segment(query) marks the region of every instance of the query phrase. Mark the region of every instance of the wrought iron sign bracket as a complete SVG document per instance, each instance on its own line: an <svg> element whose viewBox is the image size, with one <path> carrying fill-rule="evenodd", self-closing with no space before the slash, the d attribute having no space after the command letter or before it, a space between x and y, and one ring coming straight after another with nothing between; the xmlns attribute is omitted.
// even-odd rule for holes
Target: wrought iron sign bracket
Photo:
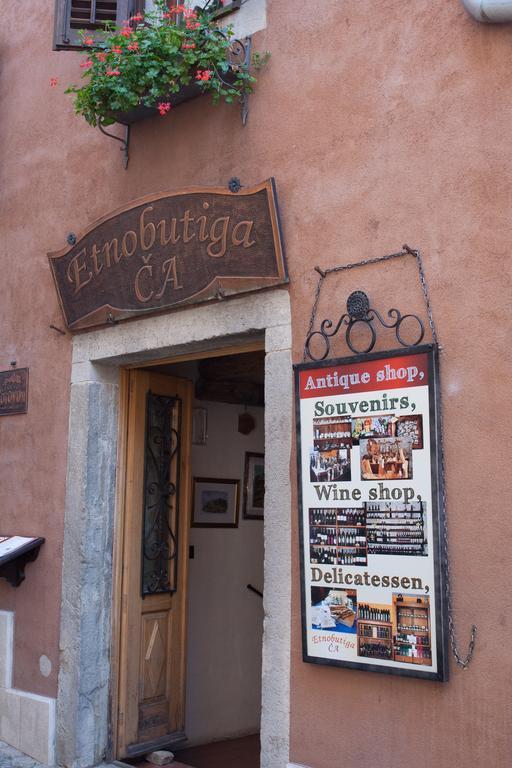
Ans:
<svg viewBox="0 0 512 768"><path fill-rule="evenodd" d="M303 361L310 360L316 362L325 360L331 352L331 340L343 328L345 332L345 342L352 353L363 355L372 351L377 340L376 320L383 328L394 329L399 347L415 347L421 343L425 334L425 328L422 321L417 315L411 314L402 315L399 310L392 308L387 311L387 322L378 311L371 307L368 296L362 291L355 291L347 298L347 312L343 313L335 325L328 317L321 322L318 330L314 330L321 289L324 281L329 275L363 266L384 262L404 257L411 256L415 258L425 303L433 344L441 353L442 347L439 343L431 307L429 292L420 252L404 244L399 252L364 260L323 270L318 265L314 268L319 276L304 348ZM453 655L459 668L466 670L473 657L477 634L477 626L472 624L467 655L461 655L456 637L450 571L447 521L445 511L447 507L447 499L444 444L443 439L441 389L437 394L439 401L439 436L441 501L443 513L443 563L446 574L446 593L449 639ZM356 325L367 327L370 332L370 341L360 350L355 346L351 334ZM418 326L416 339L405 341L401 327L404 320L411 320ZM310 347L315 339L320 339L323 346L318 357L312 353Z"/></svg>
<svg viewBox="0 0 512 768"><path fill-rule="evenodd" d="M372 351L377 340L378 321L383 329L394 329L398 344L404 347L420 345L425 335L425 326L419 316L414 314L402 314L398 309L392 308L387 311L387 320L374 308L370 306L370 301L366 293L360 290L352 292L347 300L347 312L341 315L336 324L329 318L324 319L317 330L314 329L321 289L324 281L330 274L410 255L416 258L433 342L439 347L438 340L430 304L430 300L420 252L405 245L400 252L323 270L316 265L315 270L319 275L316 293L304 348L304 360L320 361L326 359L331 351L331 340L344 328L346 345L353 354L364 354ZM357 325L359 329L364 328L370 330L370 341L360 349L355 344L352 333ZM412 321L416 328L416 335L412 340L404 338L405 331L402 325L406 320ZM312 343L320 341L321 346L317 356L311 349Z"/></svg>
<svg viewBox="0 0 512 768"><path fill-rule="evenodd" d="M5 555L0 558L0 578L4 578L14 587L18 587L25 580L25 568L27 564L36 560L41 546L46 539L40 537L30 541L22 547L14 550Z"/></svg>
<svg viewBox="0 0 512 768"><path fill-rule="evenodd" d="M345 326L345 341L350 350L355 354L364 354L373 351L377 338L377 331L374 324L377 319L381 326L388 329L394 329L397 341L404 347L415 346L419 345L424 338L425 330L423 322L417 315L411 314L402 315L399 310L392 308L386 313L393 322L386 322L380 313L375 309L370 307L370 302L367 294L359 290L350 294L347 300L347 312L342 315L332 330L333 322L329 319L324 319L320 326L320 330L311 332L306 339L306 353L311 360L318 361L325 359L330 354L330 339L338 334L341 328ZM362 326L370 330L370 341L363 349L357 349L352 340L352 331L357 326ZM416 339L412 341L404 340L401 334L401 326L404 321L411 318L417 323L418 331ZM314 337L321 337L325 348L322 355L315 357L311 351L310 344Z"/></svg>

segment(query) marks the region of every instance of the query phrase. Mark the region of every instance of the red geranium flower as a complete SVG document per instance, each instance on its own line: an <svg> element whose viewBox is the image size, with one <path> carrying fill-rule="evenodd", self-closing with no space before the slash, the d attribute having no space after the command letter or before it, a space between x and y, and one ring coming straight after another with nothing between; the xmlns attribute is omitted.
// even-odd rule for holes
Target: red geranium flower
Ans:
<svg viewBox="0 0 512 768"><path fill-rule="evenodd" d="M143 21L144 17L143 14L139 13L131 17L130 21L136 22Z"/></svg>
<svg viewBox="0 0 512 768"><path fill-rule="evenodd" d="M196 76L195 76L197 80L204 81L208 81L211 79L213 72L210 70L197 70Z"/></svg>
<svg viewBox="0 0 512 768"><path fill-rule="evenodd" d="M101 62L105 62L107 57L107 53L103 52L97 54L97 59Z"/></svg>
<svg viewBox="0 0 512 768"><path fill-rule="evenodd" d="M111 70L107 70L106 74L109 76L117 76L121 75L121 71L120 73L119 69L113 69Z"/></svg>
<svg viewBox="0 0 512 768"><path fill-rule="evenodd" d="M122 49L120 46L116 45L113 45L111 49L113 53L118 54L122 54Z"/></svg>
<svg viewBox="0 0 512 768"><path fill-rule="evenodd" d="M183 43L182 48L183 49L187 50L188 49L194 49L196 48L196 44L194 43Z"/></svg>
<svg viewBox="0 0 512 768"><path fill-rule="evenodd" d="M124 26L122 30L121 30L119 34L123 36L128 38L129 37L132 35L133 31L129 26Z"/></svg>
<svg viewBox="0 0 512 768"><path fill-rule="evenodd" d="M93 62L91 59L87 59L84 61L80 62L80 68L87 69L91 68L93 66Z"/></svg>
<svg viewBox="0 0 512 768"><path fill-rule="evenodd" d="M157 106L159 111L160 115L163 116L168 112L170 111L171 107L171 106L170 102L159 102Z"/></svg>
<svg viewBox="0 0 512 768"><path fill-rule="evenodd" d="M92 46L94 42L93 38L90 36L85 36L83 40L84 45L88 46Z"/></svg>
<svg viewBox="0 0 512 768"><path fill-rule="evenodd" d="M128 50L134 51L138 51L139 49L139 43L136 41L132 41L128 46Z"/></svg>

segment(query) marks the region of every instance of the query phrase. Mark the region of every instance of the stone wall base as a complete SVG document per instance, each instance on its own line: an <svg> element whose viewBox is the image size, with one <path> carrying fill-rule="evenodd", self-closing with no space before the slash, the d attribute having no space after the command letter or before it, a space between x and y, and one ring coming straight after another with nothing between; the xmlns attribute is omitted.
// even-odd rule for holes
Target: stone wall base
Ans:
<svg viewBox="0 0 512 768"><path fill-rule="evenodd" d="M0 765L4 768L36 768L40 765L53 766L55 762L55 720L56 700L12 688L13 647L14 639L14 613L9 611L0 611L0 740L15 749L9 751L9 746L0 746ZM26 755L19 755L15 750L19 750Z"/></svg>

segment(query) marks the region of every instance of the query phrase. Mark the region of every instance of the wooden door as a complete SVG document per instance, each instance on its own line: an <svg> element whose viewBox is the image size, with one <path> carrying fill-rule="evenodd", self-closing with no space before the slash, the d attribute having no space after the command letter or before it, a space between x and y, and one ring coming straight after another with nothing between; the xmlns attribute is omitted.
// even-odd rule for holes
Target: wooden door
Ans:
<svg viewBox="0 0 512 768"><path fill-rule="evenodd" d="M192 382L143 371L130 371L126 449L124 520L123 532L117 735L117 757L128 757L144 753L182 739L184 734L186 607L188 539L190 508L190 459Z"/></svg>

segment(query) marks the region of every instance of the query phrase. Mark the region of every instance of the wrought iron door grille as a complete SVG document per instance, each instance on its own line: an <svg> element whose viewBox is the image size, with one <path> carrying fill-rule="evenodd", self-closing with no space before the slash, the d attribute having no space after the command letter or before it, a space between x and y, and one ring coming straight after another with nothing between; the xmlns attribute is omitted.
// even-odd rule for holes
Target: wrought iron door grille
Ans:
<svg viewBox="0 0 512 768"><path fill-rule="evenodd" d="M157 395L148 390L146 397L146 418L144 464L144 471L141 588L142 596L176 591L177 585L178 531L179 517L179 476L181 425L181 398Z"/></svg>

